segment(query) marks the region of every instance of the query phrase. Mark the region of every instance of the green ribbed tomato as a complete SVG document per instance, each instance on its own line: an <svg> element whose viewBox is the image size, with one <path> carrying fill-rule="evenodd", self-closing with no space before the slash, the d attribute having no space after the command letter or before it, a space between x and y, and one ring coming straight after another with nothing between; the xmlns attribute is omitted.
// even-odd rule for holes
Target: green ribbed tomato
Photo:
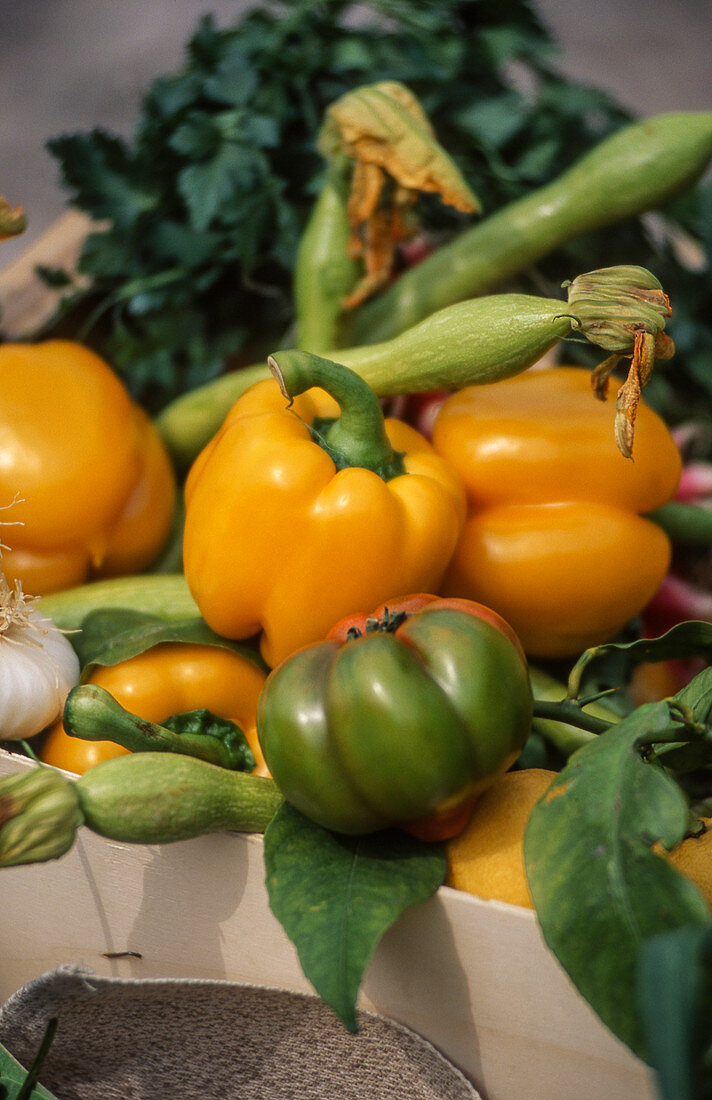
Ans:
<svg viewBox="0 0 712 1100"><path fill-rule="evenodd" d="M299 650L271 672L262 691L258 707L257 730L268 768L286 799L309 818L336 832L357 835L396 825L426 839L443 839L463 829L478 795L515 762L529 733L532 714L532 696L525 656L515 633L496 613L474 602L420 594L393 601L369 615L355 615L337 624L325 640Z"/></svg>

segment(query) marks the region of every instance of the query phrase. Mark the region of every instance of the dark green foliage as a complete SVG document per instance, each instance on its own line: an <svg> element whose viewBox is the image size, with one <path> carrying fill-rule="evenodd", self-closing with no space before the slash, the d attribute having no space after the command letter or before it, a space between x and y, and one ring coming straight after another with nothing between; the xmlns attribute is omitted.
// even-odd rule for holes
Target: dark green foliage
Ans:
<svg viewBox="0 0 712 1100"><path fill-rule="evenodd" d="M83 317L80 335L110 359L146 406L155 412L176 395L219 374L225 365L251 361L289 341L292 312L291 277L297 244L324 169L314 143L326 106L349 88L383 79L399 79L414 91L429 114L439 138L483 201L485 215L551 178L628 117L600 91L574 84L554 74L555 47L526 0L451 0L426 5L399 0L293 2L258 7L234 26L220 30L208 16L201 22L188 45L184 67L152 83L130 143L101 131L61 136L49 142L74 205L111 224L88 238L80 268L90 279L90 291L66 299L65 308ZM536 289L548 292L572 272L624 261L652 267L672 294L681 276L676 268L668 277L666 257L654 257L638 223L574 243L535 273ZM455 231L462 220L434 200L423 203L424 223L444 232ZM684 333L691 333L693 369L700 373L700 346L695 340L699 287L681 308ZM695 221L699 213L688 201L688 218Z"/></svg>

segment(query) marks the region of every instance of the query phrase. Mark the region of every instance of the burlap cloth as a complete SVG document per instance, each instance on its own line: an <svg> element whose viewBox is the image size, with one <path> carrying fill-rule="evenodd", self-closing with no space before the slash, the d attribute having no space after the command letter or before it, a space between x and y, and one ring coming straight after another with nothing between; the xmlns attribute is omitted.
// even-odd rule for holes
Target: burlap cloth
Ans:
<svg viewBox="0 0 712 1100"><path fill-rule="evenodd" d="M30 1063L50 1018L60 1021L40 1079L60 1100L479 1100L474 1087L432 1045L405 1027L370 1012L359 1012L359 1032L352 1035L317 997L223 981L100 978L87 969L67 965L44 974L17 991L0 1009L0 1041L24 1066Z"/></svg>

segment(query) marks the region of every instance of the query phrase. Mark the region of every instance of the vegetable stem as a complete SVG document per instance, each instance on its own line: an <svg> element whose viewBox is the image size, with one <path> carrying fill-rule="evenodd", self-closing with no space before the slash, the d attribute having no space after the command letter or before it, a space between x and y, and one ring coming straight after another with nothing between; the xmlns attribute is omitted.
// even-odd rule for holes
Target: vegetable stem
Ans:
<svg viewBox="0 0 712 1100"><path fill-rule="evenodd" d="M322 425L316 440L332 457L338 469L356 467L372 470L385 480L405 473L402 456L393 450L385 430L384 419L379 400L366 382L356 373L348 368L324 358L297 350L276 353L268 359L268 364L279 384L284 396L290 399L313 387L320 387L332 396L340 405L340 417Z"/></svg>
<svg viewBox="0 0 712 1100"><path fill-rule="evenodd" d="M172 752L198 758L226 769L241 770L243 762L243 753L234 751L223 740L210 734L176 733L164 726L136 716L121 706L110 693L98 685L88 683L79 686L70 692L64 707L63 724L68 735L91 741L110 740L133 752Z"/></svg>
<svg viewBox="0 0 712 1100"><path fill-rule="evenodd" d="M567 689L565 685L538 667L529 665L530 681L535 700L532 727L563 754L567 757L619 721L621 717L599 702L587 704L586 710L567 698Z"/></svg>

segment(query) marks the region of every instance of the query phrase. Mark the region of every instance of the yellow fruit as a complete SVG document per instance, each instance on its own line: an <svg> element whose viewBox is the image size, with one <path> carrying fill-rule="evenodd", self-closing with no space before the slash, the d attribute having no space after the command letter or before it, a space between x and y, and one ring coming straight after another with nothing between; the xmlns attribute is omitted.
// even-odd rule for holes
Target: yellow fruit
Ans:
<svg viewBox="0 0 712 1100"><path fill-rule="evenodd" d="M555 772L542 769L524 769L507 773L478 798L470 823L465 830L446 844L448 867L446 885L474 894L484 899L494 899L525 907L533 908L525 873L523 851L523 836L531 810L556 776Z"/></svg>
<svg viewBox="0 0 712 1100"><path fill-rule="evenodd" d="M663 852L657 845L654 850L658 851L683 874L694 883L712 908L712 818L701 818L706 830L701 835L685 839L675 848L670 852Z"/></svg>

